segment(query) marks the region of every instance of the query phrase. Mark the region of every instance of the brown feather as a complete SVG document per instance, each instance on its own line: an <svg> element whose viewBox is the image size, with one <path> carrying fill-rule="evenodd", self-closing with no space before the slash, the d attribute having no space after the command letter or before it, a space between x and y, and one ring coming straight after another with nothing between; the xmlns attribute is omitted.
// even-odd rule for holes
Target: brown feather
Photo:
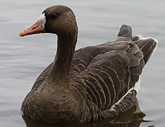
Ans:
<svg viewBox="0 0 165 127"><path fill-rule="evenodd" d="M62 6L54 6L45 10L44 12L47 17L46 27L45 31L57 34L58 38L58 48L55 61L44 70L37 79L32 89L26 97L22 105L22 110L24 113L32 118L48 121L73 121L86 122L100 120L104 118L112 117L126 111L131 108L136 100L136 92L134 88L135 85L138 80L144 66L147 62L156 46L156 41L153 39L141 39L137 36L132 38L132 30L130 26L123 25L120 30L116 41L112 42L108 42L100 45L87 47L74 51L77 39L77 27L75 17L72 11L68 7ZM59 17L55 20L50 20L51 14L57 13Z"/></svg>

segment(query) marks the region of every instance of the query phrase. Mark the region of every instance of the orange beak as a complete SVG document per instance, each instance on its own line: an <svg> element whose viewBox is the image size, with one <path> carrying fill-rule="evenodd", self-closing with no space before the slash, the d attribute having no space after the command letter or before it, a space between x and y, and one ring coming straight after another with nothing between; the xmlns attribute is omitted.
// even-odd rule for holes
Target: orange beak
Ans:
<svg viewBox="0 0 165 127"><path fill-rule="evenodd" d="M38 21L29 28L21 32L20 33L21 38L22 37L28 35L35 34L44 33L45 30L44 25L44 20L40 19Z"/></svg>

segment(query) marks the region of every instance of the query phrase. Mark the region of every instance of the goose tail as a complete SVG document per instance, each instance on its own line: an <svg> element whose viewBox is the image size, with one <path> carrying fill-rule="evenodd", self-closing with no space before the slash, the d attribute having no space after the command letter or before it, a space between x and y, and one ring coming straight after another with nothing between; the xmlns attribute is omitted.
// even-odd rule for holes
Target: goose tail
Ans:
<svg viewBox="0 0 165 127"><path fill-rule="evenodd" d="M118 37L130 37L128 38L132 39L132 28L130 26L126 25L122 25L118 34Z"/></svg>

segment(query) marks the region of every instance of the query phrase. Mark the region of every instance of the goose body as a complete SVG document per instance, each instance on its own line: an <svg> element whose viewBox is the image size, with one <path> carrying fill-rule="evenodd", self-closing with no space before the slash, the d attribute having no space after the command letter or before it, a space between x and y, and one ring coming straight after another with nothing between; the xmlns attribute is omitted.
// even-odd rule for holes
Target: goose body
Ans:
<svg viewBox="0 0 165 127"><path fill-rule="evenodd" d="M113 117L131 108L134 104L136 100L137 89L136 85L142 72L142 70L150 57L157 44L155 40L151 38L145 39L140 39L138 36L132 37L132 31L130 26L124 25L120 29L117 40L113 42L109 42L99 45L86 47L75 51L75 47L77 40L77 34L78 32L76 20L74 14L71 9L65 6L58 6L60 5L47 8L37 22L31 27L26 30L21 32L19 36L22 36L39 33L51 33L56 34L58 38L57 42L58 48L54 62L47 67L38 77L31 90L23 101L22 108L23 113L33 119L48 121L70 121L87 122L101 120L105 118Z"/></svg>

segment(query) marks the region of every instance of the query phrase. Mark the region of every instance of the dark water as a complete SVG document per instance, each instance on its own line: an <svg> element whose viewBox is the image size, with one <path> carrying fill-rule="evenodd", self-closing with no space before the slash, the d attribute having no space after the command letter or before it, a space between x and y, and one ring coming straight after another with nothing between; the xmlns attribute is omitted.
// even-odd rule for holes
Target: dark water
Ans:
<svg viewBox="0 0 165 127"><path fill-rule="evenodd" d="M82 0L84 1L72 0L67 1L61 0L48 1L30 0L25 1L21 0L0 0L0 127L25 127L27 123L27 127L35 127L38 125L41 127L40 122L31 121L25 118L26 124L23 119L20 110L21 103L28 92L31 88L36 78L49 63L53 61L56 49L56 36L47 34L31 36L21 38L18 36L20 31L26 28L34 23L44 9L50 6L59 4L66 5L72 8L76 15L79 27L79 35L77 49L86 46L99 44L111 40L115 40L119 27L123 24L128 24L132 26L134 35L141 34L146 37L151 37L156 38L159 42L158 47L143 72L141 79L141 88L138 94L138 98L141 111L145 114L144 120L153 120L150 122L143 122L139 119L135 120L135 123L111 124L107 122L101 122L90 125L81 125L83 126L106 127L118 127L119 125L123 127L130 126L134 127L135 126L146 127L155 125L157 127L165 127L165 89L164 78L165 68L162 66L165 65L165 41L164 37L165 33L165 7L164 9L165 1L163 0L141 0L137 1L133 0ZM144 115L137 115L136 118L140 118ZM42 123L43 126L56 126L54 125L46 125ZM76 124L70 126L81 126ZM69 126L69 124L65 125L59 125L62 126Z"/></svg>

